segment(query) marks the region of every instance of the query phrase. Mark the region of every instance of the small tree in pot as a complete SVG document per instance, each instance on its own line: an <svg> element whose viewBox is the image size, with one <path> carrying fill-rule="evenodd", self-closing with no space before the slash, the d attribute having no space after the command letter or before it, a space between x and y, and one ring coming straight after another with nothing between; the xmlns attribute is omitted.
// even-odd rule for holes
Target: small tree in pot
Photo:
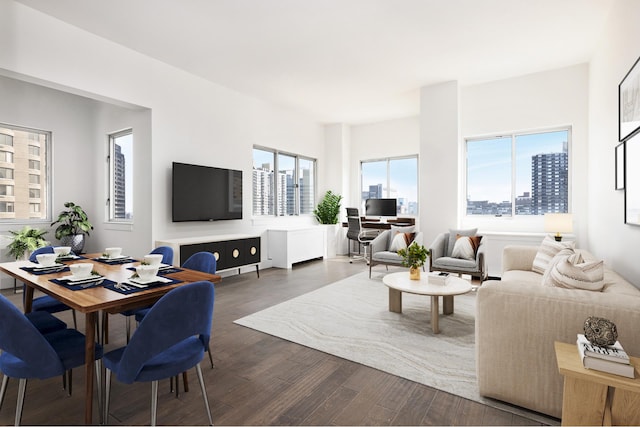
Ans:
<svg viewBox="0 0 640 427"><path fill-rule="evenodd" d="M430 256L430 251L423 246L415 242L414 242L405 249L400 249L396 252L403 260L402 262L403 266L410 268L410 279L415 280L420 280L420 269L425 263L428 256Z"/></svg>
<svg viewBox="0 0 640 427"><path fill-rule="evenodd" d="M11 241L7 246L9 250L9 254L17 260L19 259L23 259L36 249L47 245L49 243L43 238L47 231L33 228L26 226L18 231L8 231L12 234Z"/></svg>
<svg viewBox="0 0 640 427"><path fill-rule="evenodd" d="M51 224L51 226L59 224L55 230L55 237L60 241L63 246L70 246L73 253L82 253L85 242L85 234L88 236L93 228L92 224L88 221L88 217L82 207L72 202L67 202L63 205L68 209L61 211L56 221Z"/></svg>
<svg viewBox="0 0 640 427"><path fill-rule="evenodd" d="M333 193L329 190L313 212L316 218L320 224L337 224L342 196Z"/></svg>

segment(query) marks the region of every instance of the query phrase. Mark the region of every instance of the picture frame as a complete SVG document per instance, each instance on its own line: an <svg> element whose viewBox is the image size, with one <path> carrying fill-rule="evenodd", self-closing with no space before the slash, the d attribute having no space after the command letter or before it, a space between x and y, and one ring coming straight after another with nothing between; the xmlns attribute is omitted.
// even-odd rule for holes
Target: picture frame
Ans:
<svg viewBox="0 0 640 427"><path fill-rule="evenodd" d="M625 224L640 226L640 168L637 166L640 165L640 132L627 140L624 145L625 159Z"/></svg>
<svg viewBox="0 0 640 427"><path fill-rule="evenodd" d="M615 147L615 190L623 190L625 187L625 142L622 142Z"/></svg>
<svg viewBox="0 0 640 427"><path fill-rule="evenodd" d="M640 65L639 67L640 58L638 58L629 71L622 80L618 87L619 103L619 141L624 141L640 129Z"/></svg>

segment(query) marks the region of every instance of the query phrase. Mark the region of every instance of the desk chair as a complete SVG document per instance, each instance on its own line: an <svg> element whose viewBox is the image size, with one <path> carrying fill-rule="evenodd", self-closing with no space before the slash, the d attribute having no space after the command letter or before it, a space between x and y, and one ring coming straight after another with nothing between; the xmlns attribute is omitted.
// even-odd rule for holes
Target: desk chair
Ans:
<svg viewBox="0 0 640 427"><path fill-rule="evenodd" d="M357 215L353 216L348 216L347 219L348 224L347 237L349 241L348 255L351 263L355 260L361 259L368 263L366 253L367 255L367 248L369 244L376 236L378 232L369 232L362 229L361 219L358 210L355 208L347 208L347 214L354 213ZM359 250L361 246L364 247L364 254L351 257L351 241L357 241Z"/></svg>

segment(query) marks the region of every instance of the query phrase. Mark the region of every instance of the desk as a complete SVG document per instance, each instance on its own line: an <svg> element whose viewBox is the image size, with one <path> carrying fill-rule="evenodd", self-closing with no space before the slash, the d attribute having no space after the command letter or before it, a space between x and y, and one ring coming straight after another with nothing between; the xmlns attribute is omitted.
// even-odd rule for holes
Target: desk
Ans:
<svg viewBox="0 0 640 427"><path fill-rule="evenodd" d="M595 370L583 368L576 344L554 342L559 372L564 376L562 419L562 425L640 425L640 379L637 372L640 365L640 359L631 356L631 363L636 367L636 378L632 379Z"/></svg>
<svg viewBox="0 0 640 427"><path fill-rule="evenodd" d="M85 415L84 424L92 424L92 414L94 371L93 350L98 313L101 311L116 312L151 304L169 291L186 283L205 280L217 283L222 279L219 275L214 275L192 270L182 269L183 271L165 275L179 280L183 283L156 287L127 295L122 294L99 286L82 290L73 291L49 281L56 278L70 274L69 272L34 275L20 268L32 264L28 261L17 261L13 262L0 263L0 271L26 284L25 297L25 312L31 312L34 288L49 295L85 315L86 356L85 361ZM106 278L119 283L131 276L133 272L127 268L138 265L138 262L116 265L109 265L91 260L101 255L101 253L83 255L88 258L64 263L68 264L82 262L93 262L94 270Z"/></svg>
<svg viewBox="0 0 640 427"><path fill-rule="evenodd" d="M415 219L411 218L400 218L396 220L389 220L385 222L363 218L361 218L361 228L384 230L391 229L391 226L403 227L415 225ZM344 227L348 227L348 223L343 221L342 226Z"/></svg>

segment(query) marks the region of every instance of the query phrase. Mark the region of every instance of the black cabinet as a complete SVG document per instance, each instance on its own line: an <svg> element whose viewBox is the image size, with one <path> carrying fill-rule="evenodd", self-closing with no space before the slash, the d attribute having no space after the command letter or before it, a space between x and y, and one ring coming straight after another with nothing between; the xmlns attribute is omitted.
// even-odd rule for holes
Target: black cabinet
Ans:
<svg viewBox="0 0 640 427"><path fill-rule="evenodd" d="M259 263L261 259L260 250L260 237L247 238L219 241L215 241L187 244L180 244L180 265L182 265L189 257L198 252L204 251L213 253L217 261L217 271L225 270ZM256 264L256 271L258 267Z"/></svg>

